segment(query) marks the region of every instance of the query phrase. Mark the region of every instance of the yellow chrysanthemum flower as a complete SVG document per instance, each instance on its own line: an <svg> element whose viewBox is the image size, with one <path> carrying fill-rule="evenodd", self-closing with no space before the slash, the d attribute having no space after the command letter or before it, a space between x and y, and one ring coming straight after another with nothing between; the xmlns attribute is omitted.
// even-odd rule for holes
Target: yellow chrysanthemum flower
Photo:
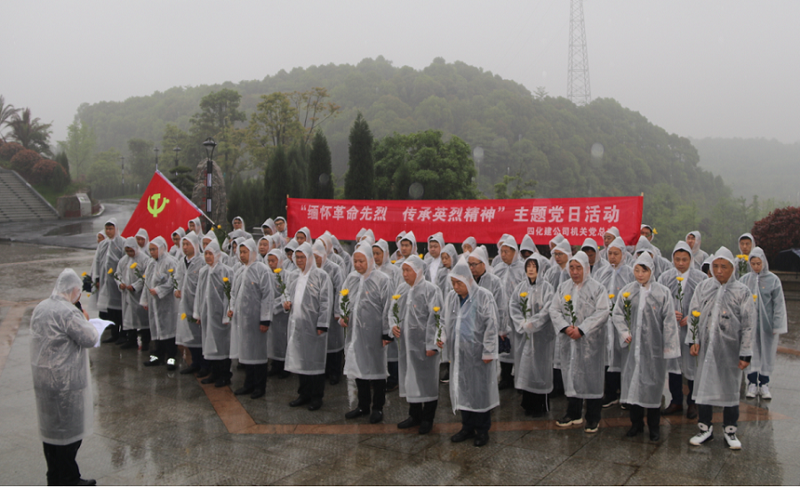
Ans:
<svg viewBox="0 0 800 487"><path fill-rule="evenodd" d="M757 300L757 294L753 294L752 297L753 297L753 301L756 302Z"/></svg>
<svg viewBox="0 0 800 487"><path fill-rule="evenodd" d="M420 259L424 259L424 258L423 254L419 254Z"/></svg>
<svg viewBox="0 0 800 487"><path fill-rule="evenodd" d="M402 296L398 294L394 295L392 297L393 300L397 300Z"/></svg>
<svg viewBox="0 0 800 487"><path fill-rule="evenodd" d="M221 229L221 225L217 225L217 229Z"/></svg>
<svg viewBox="0 0 800 487"><path fill-rule="evenodd" d="M528 296L528 293L526 292L522 292L521 294L520 292L520 297L524 298Z"/></svg>
<svg viewBox="0 0 800 487"><path fill-rule="evenodd" d="M135 269L138 265L138 263L134 262L134 263L130 265L130 269Z"/></svg>
<svg viewBox="0 0 800 487"><path fill-rule="evenodd" d="M565 302L570 302L571 300L571 295L566 295L564 296Z"/></svg>
<svg viewBox="0 0 800 487"><path fill-rule="evenodd" d="M227 277L223 277L223 282L227 283L228 281L229 283L229 278Z"/></svg>
<svg viewBox="0 0 800 487"><path fill-rule="evenodd" d="M438 307L434 307L433 310L433 311L438 313L440 311L440 307L436 306Z"/></svg>
<svg viewBox="0 0 800 487"><path fill-rule="evenodd" d="M681 282L685 279L683 277L679 276L675 278L677 279L677 281Z"/></svg>
<svg viewBox="0 0 800 487"><path fill-rule="evenodd" d="M170 268L172 269L168 269L168 273L174 273L174 269Z"/></svg>
<svg viewBox="0 0 800 487"><path fill-rule="evenodd" d="M349 294L349 290L347 289L342 289L340 292L341 296L347 296Z"/></svg>
<svg viewBox="0 0 800 487"><path fill-rule="evenodd" d="M391 260L391 262L390 260L391 264L395 264L396 262L396 260Z"/></svg>
<svg viewBox="0 0 800 487"><path fill-rule="evenodd" d="M111 273L112 275L114 271L113 268L109 268L108 272L109 276Z"/></svg>
<svg viewBox="0 0 800 487"><path fill-rule="evenodd" d="M692 311L692 316L696 318L698 318L702 315L701 314L700 312L695 310L696 311Z"/></svg>
<svg viewBox="0 0 800 487"><path fill-rule="evenodd" d="M746 262L750 261L749 260L749 256L747 255L743 255L743 260Z"/></svg>
<svg viewBox="0 0 800 487"><path fill-rule="evenodd" d="M185 314L187 313L182 313L181 318L181 320L185 320L187 315Z"/></svg>
<svg viewBox="0 0 800 487"><path fill-rule="evenodd" d="M91 293L87 293L86 295L87 299L89 297L91 297Z"/></svg>
<svg viewBox="0 0 800 487"><path fill-rule="evenodd" d="M609 299L613 299L615 298L615 294L610 294L608 295Z"/></svg>
<svg viewBox="0 0 800 487"><path fill-rule="evenodd" d="M87 275L87 272L83 272L81 276L84 277L88 276Z"/></svg>
<svg viewBox="0 0 800 487"><path fill-rule="evenodd" d="M282 268L277 268L272 271L276 274L277 274L281 272L282 270Z"/></svg>
<svg viewBox="0 0 800 487"><path fill-rule="evenodd" d="M630 292L627 292L623 293L623 298L628 298L630 296Z"/></svg>

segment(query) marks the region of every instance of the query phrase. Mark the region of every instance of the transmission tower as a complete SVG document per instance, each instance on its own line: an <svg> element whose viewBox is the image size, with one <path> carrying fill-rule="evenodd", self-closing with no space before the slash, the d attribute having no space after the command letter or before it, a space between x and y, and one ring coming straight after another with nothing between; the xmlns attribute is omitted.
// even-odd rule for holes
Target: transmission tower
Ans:
<svg viewBox="0 0 800 487"><path fill-rule="evenodd" d="M570 11L570 28L568 74L568 85L567 98L577 105L587 105L591 100L588 54L582 0L571 0Z"/></svg>

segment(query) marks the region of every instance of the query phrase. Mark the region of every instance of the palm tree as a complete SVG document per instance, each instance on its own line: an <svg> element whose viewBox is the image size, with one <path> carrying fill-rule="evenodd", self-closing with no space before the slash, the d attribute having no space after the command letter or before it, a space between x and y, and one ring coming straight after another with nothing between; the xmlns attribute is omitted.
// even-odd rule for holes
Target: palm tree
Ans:
<svg viewBox="0 0 800 487"><path fill-rule="evenodd" d="M5 104L4 96L0 94L0 130L6 125L7 125L12 116L16 114L20 110L15 108L10 104ZM0 138L5 142L5 139L0 131Z"/></svg>
<svg viewBox="0 0 800 487"><path fill-rule="evenodd" d="M26 108L21 111L22 115L15 113L12 117L10 121L6 122L7 126L11 127L10 137L18 142L24 147L44 154L51 155L49 143L50 130L51 124L45 124L41 123L40 118L32 118L30 109Z"/></svg>

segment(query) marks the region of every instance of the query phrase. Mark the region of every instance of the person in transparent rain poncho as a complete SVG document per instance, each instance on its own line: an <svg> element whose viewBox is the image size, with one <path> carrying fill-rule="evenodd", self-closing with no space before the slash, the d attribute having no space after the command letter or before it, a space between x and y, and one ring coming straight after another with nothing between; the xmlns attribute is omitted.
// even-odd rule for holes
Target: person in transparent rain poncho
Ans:
<svg viewBox="0 0 800 487"><path fill-rule="evenodd" d="M118 283L114 276L119 274L118 264L120 259L125 255L124 246L125 240L120 236L115 217L105 221L104 230L107 238L98 245L93 265L97 275L93 277L97 291L97 307L100 318L114 322L116 326L108 327L111 333L102 343L115 343L120 346L127 342L126 333L122 333L122 298Z"/></svg>
<svg viewBox="0 0 800 487"><path fill-rule="evenodd" d="M335 305L333 298L333 286L328 274L317 267L311 245L307 241L298 247L294 254L294 261L299 273L290 283L287 292L289 299L284 304L284 309L290 312L289 319L285 370L299 375L298 398L291 402L289 407L296 407L308 404L308 409L312 411L321 409L324 393L327 350L327 332L331 322L332 309Z"/></svg>
<svg viewBox="0 0 800 487"><path fill-rule="evenodd" d="M445 245L443 234L440 231L428 237L428 260L426 261L427 267L425 275L425 279L433 283L437 283L438 275L439 271L442 270L442 264L441 253Z"/></svg>
<svg viewBox="0 0 800 487"><path fill-rule="evenodd" d="M609 263L592 276L606 289L611 301L620 295L620 289L635 280L632 268L624 263L627 254L625 242L618 237L606 246L606 256ZM607 408L619 403L619 394L621 387L621 361L622 349L618 344L618 339L612 320L608 320L606 326L607 333L606 346L606 363L605 382L603 402L603 408Z"/></svg>
<svg viewBox="0 0 800 487"><path fill-rule="evenodd" d="M495 269L502 261L501 252L501 248L503 244L507 238L511 237L514 238L509 234L502 234L502 235L496 244L498 253L491 261L491 266ZM516 244L516 239L515 242Z"/></svg>
<svg viewBox="0 0 800 487"><path fill-rule="evenodd" d="M539 252L532 239L531 236L526 234L520 244L519 247L520 254L522 259L526 259L533 254L538 254Z"/></svg>
<svg viewBox="0 0 800 487"><path fill-rule="evenodd" d="M227 314L229 307L229 301L225 291L226 282L231 284L233 277L233 273L230 267L222 262L223 255L216 238L206 246L202 256L206 265L201 268L199 273L192 316L201 325L202 349L203 357L209 365L210 374L200 381L204 384L213 384L219 388L230 385L232 376L230 355L231 331L230 320Z"/></svg>
<svg viewBox="0 0 800 487"><path fill-rule="evenodd" d="M418 255L418 248L415 235L413 231L408 231L401 239L399 243L398 250L400 254L399 258L395 260L394 265L399 268L401 267L403 262L412 255ZM425 272L427 272L427 264L425 264Z"/></svg>
<svg viewBox="0 0 800 487"><path fill-rule="evenodd" d="M327 250L322 240L318 239L312 246L316 266L328 274L332 285L330 300L332 304L330 322L327 333L327 353L325 375L331 385L337 385L341 379L344 349L344 330L339 322L339 310L335 305L344 281L340 267L328 259Z"/></svg>
<svg viewBox="0 0 800 487"><path fill-rule="evenodd" d="M150 241L149 248L151 259L145 273L145 288L139 303L148 311L148 316L152 341L150 360L143 364L148 367L166 364L169 371L176 370L175 359L177 352L177 348L175 340L179 301L174 296L174 286L173 282L175 270L178 264L169 254L167 250L167 243L163 237L159 236Z"/></svg>
<svg viewBox="0 0 800 487"><path fill-rule="evenodd" d="M263 236L257 241L258 260L263 263L267 265L267 255L271 249L272 245L272 238L268 236Z"/></svg>
<svg viewBox="0 0 800 487"><path fill-rule="evenodd" d="M439 288L443 296L453 288L449 277L449 273L453 266L456 262L458 255L454 245L450 244L445 244L441 253L440 251L441 266L437 272L435 281L430 281L433 283Z"/></svg>
<svg viewBox="0 0 800 487"><path fill-rule="evenodd" d="M656 281L660 276L660 275L668 270L672 267L672 264L661 256L657 248L653 246L647 238L644 235L640 236L635 248L635 254L636 260L644 252L648 252L653 259L655 268L654 271Z"/></svg>
<svg viewBox="0 0 800 487"><path fill-rule="evenodd" d="M195 218L187 222L187 226L188 232L195 232L195 234L200 235L202 234L202 226L200 216Z"/></svg>
<svg viewBox="0 0 800 487"><path fill-rule="evenodd" d="M39 303L33 311L30 321L30 357L40 436L48 468L47 485L94 485L94 481L82 480L75 458L83 438L93 434L93 398L88 350L98 343L98 332L88 321L88 315L79 309L82 281L72 269L63 269L49 298Z"/></svg>
<svg viewBox="0 0 800 487"><path fill-rule="evenodd" d="M97 308L97 299L99 293L95 286L96 279L99 275L96 268L97 262L96 257L92 262L91 268L88 274L82 276L83 278L83 291L88 293L89 302L93 308ZM96 236L97 250L106 238L105 231L97 232Z"/></svg>
<svg viewBox="0 0 800 487"><path fill-rule="evenodd" d="M310 230L306 227L302 227L302 228L298 230L295 234L294 239L297 241L298 245L302 245L304 243L309 243L309 245L313 245L313 240L312 242Z"/></svg>
<svg viewBox="0 0 800 487"><path fill-rule="evenodd" d="M735 267L734 272L736 279L741 279L744 275L752 271L749 261L749 254L751 253L752 249L756 247L755 239L751 233L743 233L738 240L739 254L735 256L734 263ZM743 260L746 262L743 266L747 268L744 274L740 270L741 262ZM739 255L747 256L745 257L739 257Z"/></svg>
<svg viewBox="0 0 800 487"><path fill-rule="evenodd" d="M462 243L462 253L459 257L462 255L471 253L478 247L477 242L475 238L469 235Z"/></svg>
<svg viewBox="0 0 800 487"><path fill-rule="evenodd" d="M277 227L273 219L268 217L261 226L262 232L264 236L270 236L278 234Z"/></svg>
<svg viewBox="0 0 800 487"><path fill-rule="evenodd" d="M741 443L736 436L739 413L739 395L741 372L749 366L752 354L752 338L757 319L756 310L750 289L734 278L735 267L733 254L726 247L721 247L715 254L712 266L714 277L706 280L697 286L690 304L690 313L699 312L697 334L687 333L686 342L691 344L690 354L697 359L694 393L698 408L698 424L700 432L690 440L690 444L696 446L713 439L712 410L714 406L723 407L724 438L730 449L741 449Z"/></svg>
<svg viewBox="0 0 800 487"><path fill-rule="evenodd" d="M128 341L119 348L128 349L137 347L136 336L138 330L149 329L148 314L139 304L143 289L144 281L138 275L144 273L149 259L140 250L135 238L129 236L125 241L125 250L126 254L119 262L119 287L122 295L123 329L126 333Z"/></svg>
<svg viewBox="0 0 800 487"><path fill-rule="evenodd" d="M679 325L679 331L681 346L681 357L669 361L668 367L669 375L669 388L672 399L670 404L661 414L670 415L680 413L683 409L683 377L687 379L688 393L686 397L687 409L687 418L692 419L697 418L697 407L693 398L694 382L696 367L696 361L690 354L689 346L685 342L689 329L689 323L691 319L689 308L696 287L708 277L698 269L694 267L692 249L686 242L680 241L675 245L672 253L673 267L659 277L658 282L670 289L675 310L675 315Z"/></svg>
<svg viewBox="0 0 800 487"><path fill-rule="evenodd" d="M331 246L331 255L334 255L342 261L342 272L345 277L353 271L352 260L352 256L345 251L338 239L335 235L329 233L329 239Z"/></svg>
<svg viewBox="0 0 800 487"><path fill-rule="evenodd" d="M395 281L393 284L394 287L403 283L402 270L402 265L405 260L412 256L418 255L418 251L415 236L413 231L409 231L401 237L398 246L399 258L392 263L398 270ZM397 344L393 342L389 344L387 352L389 373L389 377L387 380L387 391L393 391L399 387L398 354ZM428 266L423 261L423 274L427 272Z"/></svg>
<svg viewBox="0 0 800 487"><path fill-rule="evenodd" d="M232 228L233 229L225 240L222 245L222 250L228 252L232 249L232 242L234 239L244 235L246 231L244 221L240 216L235 216L231 222Z"/></svg>
<svg viewBox="0 0 800 487"><path fill-rule="evenodd" d="M271 361L271 367L267 376L277 376L281 379L287 378L290 374L284 368L285 362L289 313L283 308L283 304L287 299L287 292L289 284L296 276L296 271L289 271L281 266L282 252L278 249L272 249L267 255L266 263L275 277L273 281L274 293L273 318L267 334L268 357Z"/></svg>
<svg viewBox="0 0 800 487"><path fill-rule="evenodd" d="M369 422L373 424L382 421L385 398L386 379L388 375L385 345L390 342L388 312L391 301L390 277L376 270L371 245L365 242L357 247L352 257L355 270L348 275L337 298L337 306L340 324L346 331L344 375L354 380L357 388L357 407L345 414L345 419L352 419L369 414Z"/></svg>
<svg viewBox="0 0 800 487"><path fill-rule="evenodd" d="M556 234L549 242L549 246L551 254L549 261L551 267L555 265L556 263L554 252L557 246L561 243L567 240L562 234ZM567 241L567 245L570 249L569 255L572 256L571 246L570 248L568 241Z"/></svg>
<svg viewBox="0 0 800 487"><path fill-rule="evenodd" d="M568 268L568 262L572 257L572 250L569 241L561 235L557 235L550 243L551 247L551 257L548 263L549 266L543 277L549 283L556 291L561 283L570 279ZM556 339L555 350L553 368L554 366L554 390L552 396L557 397L564 393L564 385L562 376L559 351L564 341L569 339L563 334L557 332Z"/></svg>
<svg viewBox="0 0 800 487"><path fill-rule="evenodd" d="M749 288L754 297L757 315L752 344L752 359L749 367L746 371L748 382L746 397L753 398L759 395L763 399L773 399L768 385L770 376L774 369L778 343L778 335L788 333L787 316L784 295L780 279L774 274L770 272L767 259L761 247L756 247L749 253L749 263L752 270L739 281Z"/></svg>
<svg viewBox="0 0 800 487"><path fill-rule="evenodd" d="M390 288L395 289L404 282L401 267L391 264L388 243L382 239L372 244L373 253L373 257L376 264L376 268L389 277L390 281ZM387 364L389 375L387 379L387 391L393 391L399 387L398 356L398 351L397 342L393 340L386 345L387 359Z"/></svg>
<svg viewBox="0 0 800 487"><path fill-rule="evenodd" d="M499 245L499 262L493 265L494 274L501 280L506 299L512 296L516 286L525 279L525 269L515 240L513 236L508 235ZM518 333L508 317L508 301L504 305L505 311L504 320L501 324L501 335L506 335L510 343L509 353L502 353L499 357L501 368L501 383L499 387L506 388L504 381L514 382L513 373L517 355L523 345L524 335Z"/></svg>
<svg viewBox="0 0 800 487"><path fill-rule="evenodd" d="M182 228L184 227L180 227L171 234L172 245L169 250L169 254L174 258L179 261L182 256L182 240L186 235L186 231Z"/></svg>
<svg viewBox="0 0 800 487"><path fill-rule="evenodd" d="M644 431L644 418L646 409L650 441L659 441L660 437L661 402L669 360L681 357L678 326L673 303L672 290L654 280L652 270L655 265L650 253L644 253L636 260L634 268L635 281L623 287L615 302L612 321L616 329L622 351L622 375L621 402L629 406L632 426L625 436L632 437ZM629 321L625 319L626 300L629 304Z"/></svg>
<svg viewBox="0 0 800 487"><path fill-rule="evenodd" d="M443 302L441 292L438 288L423 277L424 263L418 256L411 256L403 263L402 270L404 282L397 287L384 315L391 325L392 335L396 340L399 354L399 395L409 403L409 417L397 425L400 430L419 426L419 434L428 434L432 428L438 403L439 375L439 349L436 342L439 335L439 327L443 327L445 322L441 319Z"/></svg>
<svg viewBox="0 0 800 487"><path fill-rule="evenodd" d="M209 365L202 356L202 326L193 318L193 313L200 270L205 266L204 256L199 252L200 244L195 232L189 232L180 242L181 250L175 271L178 288L174 291L175 297L179 299L176 329L176 344L186 347L190 352L192 359L192 364L179 372L184 375L195 374L199 379L208 376L210 372Z"/></svg>
<svg viewBox="0 0 800 487"><path fill-rule="evenodd" d="M282 265L282 268L288 271L296 271L297 269L296 265L294 264L293 257L294 252L299 246L298 242L294 239L289 240L284 247L284 253Z"/></svg>
<svg viewBox="0 0 800 487"><path fill-rule="evenodd" d="M704 261L708 258L709 254L701 249L701 233L698 231L691 231L685 237L685 243L690 247L692 255L692 264L696 269L700 270Z"/></svg>
<svg viewBox="0 0 800 487"><path fill-rule="evenodd" d="M556 422L557 426L564 427L584 422L582 417L583 399L587 404L584 431L588 433L593 433L598 431L602 408L604 365L606 358L606 322L609 318L610 304L605 288L591 277L588 258L584 252L580 251L568 261L570 279L559 286L549 306L549 313L556 332L564 335L564 339L556 345L556 354L560 356L561 373L568 402L566 414Z"/></svg>
<svg viewBox="0 0 800 487"><path fill-rule="evenodd" d="M245 365L245 381L242 387L234 391L235 395L251 394L251 399L257 399L265 395L268 368L267 333L272 319L274 302L274 277L272 272L266 265L258 261L256 245L253 239L247 239L239 245L239 256L243 266L235 275L231 292L230 309L227 313L232 325L231 350L231 358L236 358L240 363Z"/></svg>
<svg viewBox="0 0 800 487"><path fill-rule="evenodd" d="M286 226L287 223L285 218L281 216L276 216L274 220L277 232L277 233L283 237L285 241L289 240L287 231Z"/></svg>
<svg viewBox="0 0 800 487"><path fill-rule="evenodd" d="M349 267L345 264L342 258L333 251L333 245L330 232L326 231L321 235L320 235L314 243L320 242L324 245L326 253L326 260L331 262L339 267L342 278L342 281L352 270L352 262Z"/></svg>
<svg viewBox="0 0 800 487"><path fill-rule="evenodd" d="M462 429L451 438L451 442L461 442L474 437L474 446L481 447L488 443L491 424L491 410L500 405L495 361L498 357L498 341L499 327L497 306L491 292L476 283L467 259L461 257L450 273L453 290L448 293L444 303L444 338L437 343L440 349L447 345L444 349L451 364L449 388L450 398L454 413L460 410L462 419Z"/></svg>
<svg viewBox="0 0 800 487"><path fill-rule="evenodd" d="M523 392L521 405L527 416L542 417L549 409L549 395L553 389L553 359L556 335L550 319L548 307L552 299L554 291L551 285L539 275L538 270L547 259L535 253L524 260L525 275L509 294L509 320L516 333L514 339L519 339L519 346L515 347L514 361L515 377L515 388Z"/></svg>
<svg viewBox="0 0 800 487"><path fill-rule="evenodd" d="M598 275L604 267L608 266L607 260L599 258L598 253L599 253L598 246L595 240L591 238L586 238L581 247L582 251L587 254L589 261L592 275Z"/></svg>

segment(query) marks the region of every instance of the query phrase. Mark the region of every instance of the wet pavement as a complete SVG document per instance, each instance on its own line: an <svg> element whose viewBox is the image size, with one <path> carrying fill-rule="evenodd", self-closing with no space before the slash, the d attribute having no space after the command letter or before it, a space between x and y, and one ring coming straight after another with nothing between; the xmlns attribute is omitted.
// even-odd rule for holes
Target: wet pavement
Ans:
<svg viewBox="0 0 800 487"><path fill-rule="evenodd" d="M800 300L789 304L790 334L784 339L771 382L773 401L742 400L739 434L744 449L737 452L726 449L721 434L706 446L692 447L687 442L697 431L696 423L678 415L662 419L661 441L653 443L644 437L624 438L629 425L626 412L617 406L604 410L600 431L592 436L580 428L558 429L554 422L565 410L565 398L554 398L548 417L532 421L524 415L515 391L501 391L501 407L492 413L493 427L488 445L478 449L469 442L453 444L448 439L460 427L458 417L452 414L446 384L441 384L435 430L428 436L396 429L395 423L406 418L407 404L395 391L387 394L384 423L371 426L365 418L344 421L344 413L350 409L346 381L326 387L324 406L317 412L287 406L295 396L298 378L269 379L266 397L256 400L234 396L229 388L202 387L196 378L166 371L164 367L143 368L146 353L106 345L90 351L95 407L94 433L85 439L77 457L84 478L96 478L101 485L126 484L205 485L228 484L460 484L528 485L539 484L800 484L800 359L797 351L800 334ZM90 268L93 252L12 242L0 242L0 436L0 484L44 484L46 467L38 434L29 360L29 318L34 305L49 295L55 279L63 267L72 267L79 273ZM234 373L234 389L243 383L243 372Z"/></svg>

